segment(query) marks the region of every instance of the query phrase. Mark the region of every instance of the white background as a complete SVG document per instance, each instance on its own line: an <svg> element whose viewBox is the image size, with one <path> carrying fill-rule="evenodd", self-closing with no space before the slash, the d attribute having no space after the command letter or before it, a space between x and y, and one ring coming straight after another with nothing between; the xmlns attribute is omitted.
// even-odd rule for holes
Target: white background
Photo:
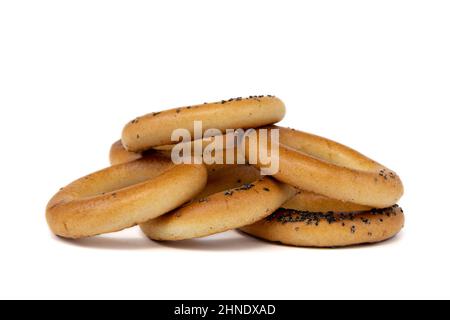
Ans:
<svg viewBox="0 0 450 320"><path fill-rule="evenodd" d="M2 148L1 165L0 298L142 298L165 299L246 298L251 299L352 298L450 298L449 225L449 153L448 149L450 93L450 3L446 1L233 1L79 1L16 1L0 1L0 107ZM155 243L144 238L138 229L75 242L60 240L49 233L44 216L46 202L61 187L79 177L107 166L109 145L118 139L123 125L136 116L167 108L254 94L275 94L285 101L289 111L283 124L329 137L352 146L397 171L405 182L406 194L401 203L407 215L407 226L398 237L383 244L336 250L320 250L284 247L261 242L233 232L205 239L171 244Z"/></svg>

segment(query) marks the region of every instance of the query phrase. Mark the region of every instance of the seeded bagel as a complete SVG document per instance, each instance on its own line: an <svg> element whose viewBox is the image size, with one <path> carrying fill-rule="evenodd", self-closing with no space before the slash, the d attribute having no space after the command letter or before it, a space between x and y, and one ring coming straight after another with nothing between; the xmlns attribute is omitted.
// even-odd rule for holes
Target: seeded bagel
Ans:
<svg viewBox="0 0 450 320"><path fill-rule="evenodd" d="M279 171L273 176L278 180L304 190L323 195L329 198L362 205L374 208L383 208L390 207L396 204L403 194L403 185L399 177L395 172L354 150L348 147L328 139L307 133L275 126L271 126L265 129L257 129L255 138L259 139L261 134L266 132L262 130L279 130L279 157L271 160L279 160ZM277 143L270 141L268 146L258 144L260 153L270 153L271 143ZM265 167L258 158L255 165L259 168ZM247 144L247 158L249 150L249 144Z"/></svg>
<svg viewBox="0 0 450 320"><path fill-rule="evenodd" d="M404 217L403 210L396 205L392 207L384 209L375 209L363 212L343 213L332 212L326 213L301 211L283 208L278 210L272 215L265 219L252 225L240 229L250 235L266 240L294 246L307 247L339 247L369 243L374 243L386 240L395 236L404 226Z"/></svg>
<svg viewBox="0 0 450 320"><path fill-rule="evenodd" d="M122 141L124 146L128 151L137 152L142 152L154 147L176 143L171 140L172 133L177 129L187 129L194 137L194 121L202 121L203 132L209 129L218 129L224 133L229 129L241 129L254 128L278 122L284 118L285 112L285 104L279 99L272 96L256 96L254 97L232 99L214 103L208 103L201 105L191 106L152 113L135 119L126 125L123 130Z"/></svg>
<svg viewBox="0 0 450 320"><path fill-rule="evenodd" d="M222 232L242 227L256 222L268 216L278 209L281 205L294 196L297 192L294 188L278 182L268 177L250 184L242 185L241 187L220 192L191 203L170 213L142 224L140 226L143 232L150 238L154 240L165 241L183 240L203 237Z"/></svg>

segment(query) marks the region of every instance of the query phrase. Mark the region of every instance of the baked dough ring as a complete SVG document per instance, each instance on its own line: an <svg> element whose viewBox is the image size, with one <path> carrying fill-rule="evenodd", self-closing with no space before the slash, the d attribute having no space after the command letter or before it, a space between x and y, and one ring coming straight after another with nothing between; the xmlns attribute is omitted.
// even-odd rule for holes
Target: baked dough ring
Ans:
<svg viewBox="0 0 450 320"><path fill-rule="evenodd" d="M49 202L46 214L48 223L52 231L57 235L68 238L80 238L122 230L162 215L178 207L191 200L204 189L207 181L207 169L202 165L173 165L168 158L157 153L152 153L141 159L108 168L92 174L78 180L61 189Z"/></svg>
<svg viewBox="0 0 450 320"><path fill-rule="evenodd" d="M122 136L122 140L123 144L128 151L139 152L147 150L153 147L174 144L170 137L175 129L188 129L193 137L194 132L194 121L202 121L203 131L210 129L216 129L221 130L224 134L227 129L241 129L254 128L278 122L284 118L285 112L285 104L279 99L272 96L259 96L244 99L240 98L214 103L192 106L153 113L135 119L125 126Z"/></svg>
<svg viewBox="0 0 450 320"><path fill-rule="evenodd" d="M401 180L393 171L350 148L330 140L314 135L290 129L272 126L267 129L280 129L279 172L273 176L278 180L304 190L323 195L329 198L364 205L373 208L385 208L395 205L403 194L403 186ZM259 162L256 167L263 167ZM257 130L258 136L261 130ZM269 150L261 150L266 152Z"/></svg>
<svg viewBox="0 0 450 320"><path fill-rule="evenodd" d="M241 228L242 231L250 235L266 240L294 246L309 247L338 247L369 243L373 243L383 241L393 237L404 227L404 215L402 210L399 206L394 206L386 209L374 209L370 211L349 213L337 213L333 212L325 213L315 213L286 209L280 209L268 218L250 226Z"/></svg>
<svg viewBox="0 0 450 320"><path fill-rule="evenodd" d="M153 240L166 241L182 240L203 237L222 232L242 227L256 222L270 215L297 192L294 188L276 181L268 177L250 184L241 187L214 194L208 197L189 204L168 214L149 221L140 225L144 233Z"/></svg>

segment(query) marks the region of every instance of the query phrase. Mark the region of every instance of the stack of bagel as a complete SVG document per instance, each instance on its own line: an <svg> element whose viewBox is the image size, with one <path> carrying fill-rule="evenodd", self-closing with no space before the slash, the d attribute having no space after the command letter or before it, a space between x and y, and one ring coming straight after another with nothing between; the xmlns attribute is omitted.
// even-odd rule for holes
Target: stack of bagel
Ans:
<svg viewBox="0 0 450 320"><path fill-rule="evenodd" d="M403 184L395 172L348 147L322 137L273 125L284 118L286 111L284 103L274 96L252 96L156 112L134 119L125 126L121 140L112 145L110 153L111 166L77 180L60 190L49 202L46 212L47 221L52 231L58 236L75 239L118 231L138 225L149 239L160 241L173 241L199 238L235 229L260 239L301 247L336 247L379 242L395 236L404 226L404 212L397 204L403 193ZM223 134L230 129L254 129L256 136L276 129L279 134L279 141L271 141L278 149L279 170L271 176L261 175L262 171L268 164L258 160L250 165L245 151L246 163L209 163L197 158L189 163L175 164L172 159L174 144L171 134L178 129L185 129L193 135L195 121L201 121L203 132L213 129ZM225 135L219 134L200 140L202 151L219 139L225 139ZM226 157L227 151L225 146L220 157ZM269 148L260 143L258 148Z"/></svg>

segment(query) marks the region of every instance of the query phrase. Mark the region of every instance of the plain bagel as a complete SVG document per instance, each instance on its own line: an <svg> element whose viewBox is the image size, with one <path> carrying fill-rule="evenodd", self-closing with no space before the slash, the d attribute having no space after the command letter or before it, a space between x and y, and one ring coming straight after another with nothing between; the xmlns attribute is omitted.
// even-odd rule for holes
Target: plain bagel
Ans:
<svg viewBox="0 0 450 320"><path fill-rule="evenodd" d="M155 152L141 159L111 167L89 175L76 181L61 189L49 202L46 212L47 221L50 228L56 235L68 238L80 238L118 231L160 216L178 207L191 200L204 189L207 181L207 171L204 165L173 165L167 157Z"/></svg>
<svg viewBox="0 0 450 320"><path fill-rule="evenodd" d="M279 209L274 214L263 220L250 226L241 228L241 231L258 238L288 245L304 247L338 247L370 243L374 243L386 240L395 236L404 227L404 215L402 209L396 205L392 207L384 209L373 209L369 211L348 213L328 212L327 213L317 212L300 211L291 209Z"/></svg>
<svg viewBox="0 0 450 320"><path fill-rule="evenodd" d="M403 194L403 185L397 174L391 170L348 147L325 138L291 129L271 126L267 130L280 129L279 154L279 171L273 176L278 180L304 190L323 195L329 198L347 202L359 204L373 208L385 208L395 205ZM269 152L271 147L258 144L260 148L268 148L264 152ZM256 166L260 168L264 167L259 160ZM256 138L263 132L258 128Z"/></svg>
<svg viewBox="0 0 450 320"><path fill-rule="evenodd" d="M254 97L232 99L214 103L206 103L202 105L191 106L153 113L135 119L126 125L122 134L122 141L124 146L128 151L137 152L142 152L154 147L173 144L174 143L171 139L172 133L177 129L187 129L193 137L194 131L194 121L202 121L203 132L209 129L218 129L224 133L228 129L242 129L253 128L271 124L278 122L283 119L286 111L284 103L278 98L271 96L256 96Z"/></svg>
<svg viewBox="0 0 450 320"><path fill-rule="evenodd" d="M238 188L222 191L202 199L200 199L170 213L155 219L149 221L140 225L143 232L151 239L161 241L170 241L181 240L204 237L218 233L238 228L252 224L268 216L278 209L281 205L294 196L298 192L293 188L267 177L253 183L243 185Z"/></svg>

